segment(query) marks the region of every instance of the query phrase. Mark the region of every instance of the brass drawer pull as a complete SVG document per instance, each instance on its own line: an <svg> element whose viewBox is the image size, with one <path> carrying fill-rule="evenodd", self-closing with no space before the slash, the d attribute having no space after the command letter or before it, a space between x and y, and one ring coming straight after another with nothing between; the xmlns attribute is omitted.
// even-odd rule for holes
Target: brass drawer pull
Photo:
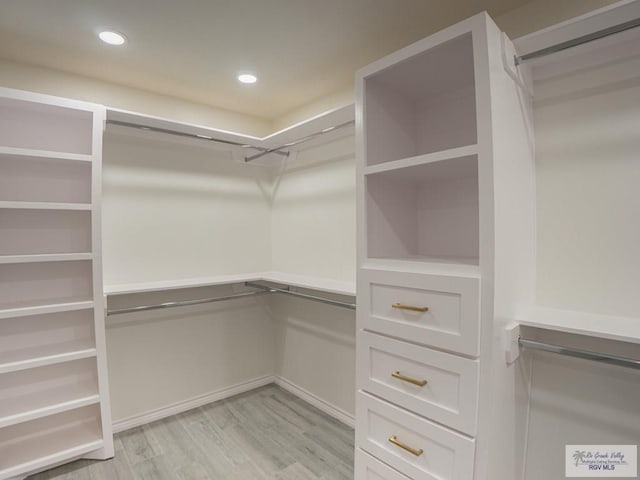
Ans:
<svg viewBox="0 0 640 480"><path fill-rule="evenodd" d="M423 313L428 311L428 307L419 307L401 304L402 303L393 303L392 307L397 309L413 311Z"/></svg>
<svg viewBox="0 0 640 480"><path fill-rule="evenodd" d="M389 437L388 441L397 446L407 451L416 456L420 456L424 453L423 449L415 449L399 441L395 435L390 437Z"/></svg>
<svg viewBox="0 0 640 480"><path fill-rule="evenodd" d="M418 386L422 387L426 385L428 383L427 380L420 380L414 379L403 375L398 371L394 371L396 372L392 372L391 376L398 379Z"/></svg>

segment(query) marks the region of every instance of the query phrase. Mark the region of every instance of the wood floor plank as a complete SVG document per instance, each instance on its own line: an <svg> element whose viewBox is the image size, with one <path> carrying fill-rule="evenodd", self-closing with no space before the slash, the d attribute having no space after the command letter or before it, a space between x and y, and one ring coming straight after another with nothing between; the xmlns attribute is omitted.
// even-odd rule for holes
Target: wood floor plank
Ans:
<svg viewBox="0 0 640 480"><path fill-rule="evenodd" d="M169 465L177 467L186 464L198 464L205 468L211 478L224 478L224 476L233 466L220 456L210 456L210 454L202 450L200 445L195 443L177 416L173 416L163 420L158 421L148 425L148 434L167 447L170 451L171 457L173 460Z"/></svg>
<svg viewBox="0 0 640 480"><path fill-rule="evenodd" d="M280 472L276 473L275 479L280 480L319 480L319 477L316 476L300 463L295 463Z"/></svg>
<svg viewBox="0 0 640 480"><path fill-rule="evenodd" d="M115 458L105 461L80 460L33 476L29 480L353 480L354 430L273 384L249 392L117 434L114 438Z"/></svg>
<svg viewBox="0 0 640 480"><path fill-rule="evenodd" d="M145 426L141 426L123 432L119 435L119 439L122 443L123 447L128 463L132 466L150 459L165 453L161 446L162 445L153 438L150 440L145 431Z"/></svg>

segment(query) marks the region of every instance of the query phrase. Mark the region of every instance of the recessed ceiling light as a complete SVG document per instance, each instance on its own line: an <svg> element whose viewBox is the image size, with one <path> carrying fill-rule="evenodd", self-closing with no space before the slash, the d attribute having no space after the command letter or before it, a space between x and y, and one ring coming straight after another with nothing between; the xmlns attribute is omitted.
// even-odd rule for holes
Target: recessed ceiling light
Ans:
<svg viewBox="0 0 640 480"><path fill-rule="evenodd" d="M245 73L237 75L237 79L238 81L245 84L252 84L257 82L257 77L252 74Z"/></svg>
<svg viewBox="0 0 640 480"><path fill-rule="evenodd" d="M126 41L125 36L117 32L110 30L106 30L101 32L97 35L102 41L110 45L123 45Z"/></svg>

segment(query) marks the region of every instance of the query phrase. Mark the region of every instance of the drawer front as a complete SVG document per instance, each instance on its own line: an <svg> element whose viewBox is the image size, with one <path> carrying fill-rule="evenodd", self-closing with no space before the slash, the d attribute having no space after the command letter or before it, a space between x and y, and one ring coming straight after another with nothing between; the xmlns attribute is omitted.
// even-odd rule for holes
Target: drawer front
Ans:
<svg viewBox="0 0 640 480"><path fill-rule="evenodd" d="M358 392L356 420L356 439L359 447L410 478L429 480L471 480L473 476L475 441L470 438L429 421L395 406L372 397L362 392Z"/></svg>
<svg viewBox="0 0 640 480"><path fill-rule="evenodd" d="M355 461L355 480L411 480L407 477L399 473L360 449L357 449Z"/></svg>
<svg viewBox="0 0 640 480"><path fill-rule="evenodd" d="M479 361L464 358L366 332L358 332L358 388L374 394L421 415L473 436L476 432Z"/></svg>
<svg viewBox="0 0 640 480"><path fill-rule="evenodd" d="M479 356L480 298L480 278L460 277L411 273L366 269L361 269L359 278L358 315L359 328L381 333L460 353ZM427 311L415 311L405 307L415 307Z"/></svg>

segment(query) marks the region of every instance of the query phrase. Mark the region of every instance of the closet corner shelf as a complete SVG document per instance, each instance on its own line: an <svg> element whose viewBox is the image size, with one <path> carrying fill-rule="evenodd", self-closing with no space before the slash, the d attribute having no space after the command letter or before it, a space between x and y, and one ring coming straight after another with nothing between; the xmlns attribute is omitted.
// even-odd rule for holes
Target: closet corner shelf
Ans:
<svg viewBox="0 0 640 480"><path fill-rule="evenodd" d="M206 277L130 284L110 285L105 285L105 295L115 295L141 293L156 291L221 285L238 283L262 281L282 284L326 292L352 296L356 295L354 283L278 272L260 272L256 273L237 274Z"/></svg>
<svg viewBox="0 0 640 480"><path fill-rule="evenodd" d="M19 209L42 210L84 210L88 211L92 209L92 204L76 203L67 203L45 202L8 201L0 201L0 209Z"/></svg>
<svg viewBox="0 0 640 480"><path fill-rule="evenodd" d="M11 264L30 263L51 262L68 261L89 260L93 259L93 253L65 253L63 254L40 254L18 255L4 255L0 256L0 264Z"/></svg>
<svg viewBox="0 0 640 480"><path fill-rule="evenodd" d="M16 156L47 159L67 160L91 162L93 159L92 155L42 150L7 147L0 147L0 156Z"/></svg>
<svg viewBox="0 0 640 480"><path fill-rule="evenodd" d="M565 310L543 307L533 307L526 318L517 322L523 326L575 334L630 343L640 344L640 318L624 317Z"/></svg>
<svg viewBox="0 0 640 480"><path fill-rule="evenodd" d="M465 146L423 154L415 156L368 166L364 168L364 174L369 175L416 166L452 159L465 157L478 154L478 149L477 144Z"/></svg>

